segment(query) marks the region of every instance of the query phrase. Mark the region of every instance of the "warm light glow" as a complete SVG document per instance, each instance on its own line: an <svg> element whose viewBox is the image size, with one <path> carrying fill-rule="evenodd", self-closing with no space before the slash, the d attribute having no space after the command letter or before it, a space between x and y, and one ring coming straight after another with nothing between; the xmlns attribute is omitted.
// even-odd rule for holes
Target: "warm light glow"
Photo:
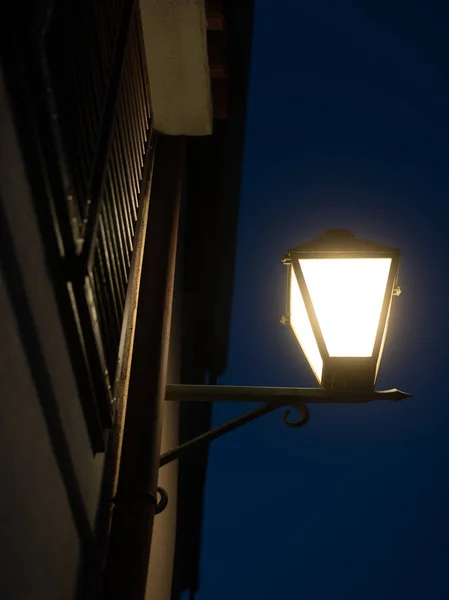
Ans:
<svg viewBox="0 0 449 600"><path fill-rule="evenodd" d="M391 258L333 258L329 259L299 259L300 264L321 331L330 357L368 357L372 355L377 332L391 264ZM304 326L301 320L300 328Z"/></svg>
<svg viewBox="0 0 449 600"><path fill-rule="evenodd" d="M293 269L292 268L290 291L290 324L319 383L321 385L323 366L323 362L308 316Z"/></svg>

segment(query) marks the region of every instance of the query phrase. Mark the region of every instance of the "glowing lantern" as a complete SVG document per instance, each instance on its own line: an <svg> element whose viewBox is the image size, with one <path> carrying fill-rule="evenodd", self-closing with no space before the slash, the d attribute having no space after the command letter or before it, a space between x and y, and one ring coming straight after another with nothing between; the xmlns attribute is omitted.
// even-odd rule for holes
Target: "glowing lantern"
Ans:
<svg viewBox="0 0 449 600"><path fill-rule="evenodd" d="M375 243L360 240L346 230L336 229L326 232L313 241L304 244L288 252L283 261L288 267L287 314L284 321L289 323L319 384L326 388L349 388L374 389L386 336L393 296L400 293L397 283L399 250Z"/></svg>

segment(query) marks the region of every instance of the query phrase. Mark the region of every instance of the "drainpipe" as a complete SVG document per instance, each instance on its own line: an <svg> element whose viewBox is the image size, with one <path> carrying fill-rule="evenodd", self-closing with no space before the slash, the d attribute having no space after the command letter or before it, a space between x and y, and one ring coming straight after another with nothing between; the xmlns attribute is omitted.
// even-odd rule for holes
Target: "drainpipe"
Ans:
<svg viewBox="0 0 449 600"><path fill-rule="evenodd" d="M183 138L160 136L157 141L146 239L143 260L129 388L118 483L114 505L108 554L103 587L103 600L144 600L157 495L157 490L163 407L165 392L172 308L178 229L185 147Z"/></svg>

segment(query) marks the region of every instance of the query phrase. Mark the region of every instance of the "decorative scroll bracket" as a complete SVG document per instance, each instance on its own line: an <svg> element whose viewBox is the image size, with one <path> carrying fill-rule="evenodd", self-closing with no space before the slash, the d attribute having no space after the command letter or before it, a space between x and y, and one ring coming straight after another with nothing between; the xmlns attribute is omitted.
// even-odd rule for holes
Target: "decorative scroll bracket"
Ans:
<svg viewBox="0 0 449 600"><path fill-rule="evenodd" d="M281 404L264 404L238 417L212 429L176 447L161 455L159 467L162 467L183 455L187 452L201 447L207 445L211 441L219 437L283 406L288 406L289 402ZM303 404L296 404L290 403L293 408L297 410L299 414L299 418L295 420L289 420L290 409L286 410L283 415L283 421L289 427L293 428L300 427L306 424L309 418L309 412L307 407ZM161 500L158 504L156 510L156 514L161 513L166 507L168 503L168 493L162 488L158 488L158 491L161 496Z"/></svg>

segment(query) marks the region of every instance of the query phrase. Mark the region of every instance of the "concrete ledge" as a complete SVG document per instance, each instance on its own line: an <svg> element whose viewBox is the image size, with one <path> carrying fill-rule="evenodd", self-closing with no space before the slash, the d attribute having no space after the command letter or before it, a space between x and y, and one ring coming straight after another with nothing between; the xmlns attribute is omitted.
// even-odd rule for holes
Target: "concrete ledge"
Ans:
<svg viewBox="0 0 449 600"><path fill-rule="evenodd" d="M213 126L213 114L207 46L207 30L204 0L140 0L145 47L149 76L155 130L168 135L211 135Z"/></svg>

